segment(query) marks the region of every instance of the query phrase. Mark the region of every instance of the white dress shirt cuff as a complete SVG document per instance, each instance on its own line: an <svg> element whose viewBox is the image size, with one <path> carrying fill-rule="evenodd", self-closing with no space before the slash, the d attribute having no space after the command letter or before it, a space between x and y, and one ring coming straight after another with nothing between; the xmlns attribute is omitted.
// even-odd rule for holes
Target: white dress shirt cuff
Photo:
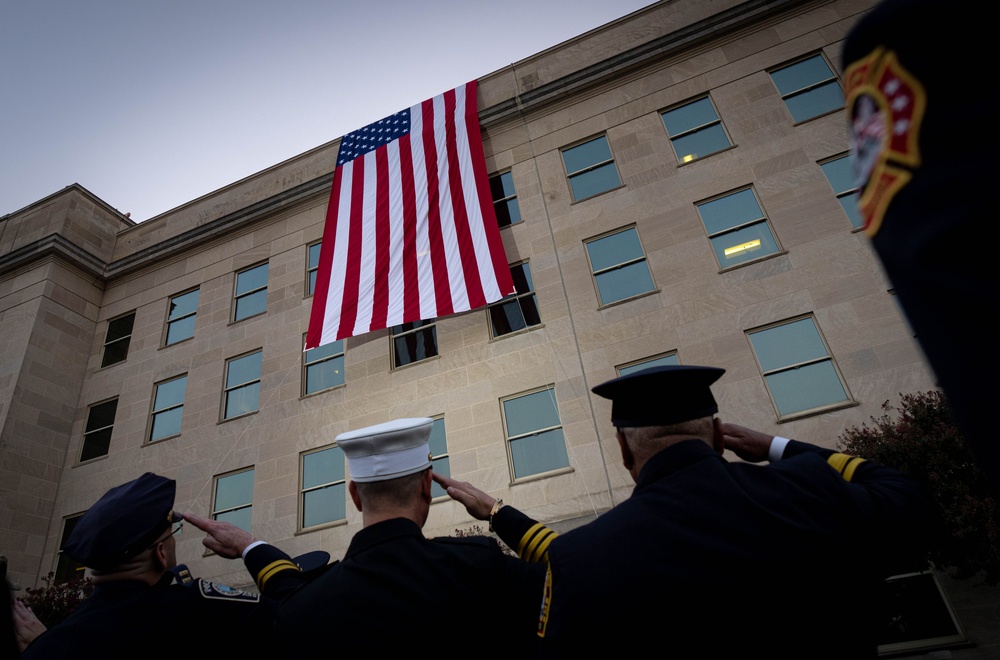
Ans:
<svg viewBox="0 0 1000 660"><path fill-rule="evenodd" d="M768 456L769 462L775 462L781 460L785 449L790 440L790 439L779 436L775 436L772 440L769 450Z"/></svg>
<svg viewBox="0 0 1000 660"><path fill-rule="evenodd" d="M249 551L257 546L266 544L266 541L257 540L247 546L243 551L241 557L245 560L246 557Z"/></svg>

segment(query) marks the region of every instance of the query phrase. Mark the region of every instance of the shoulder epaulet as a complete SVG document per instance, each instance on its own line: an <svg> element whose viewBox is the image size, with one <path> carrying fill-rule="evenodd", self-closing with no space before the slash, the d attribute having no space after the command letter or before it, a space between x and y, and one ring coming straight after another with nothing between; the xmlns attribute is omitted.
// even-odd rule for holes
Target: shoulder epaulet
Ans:
<svg viewBox="0 0 1000 660"><path fill-rule="evenodd" d="M849 483L852 479L858 466L865 462L865 459L841 453L834 453L827 457L827 463L837 471Z"/></svg>

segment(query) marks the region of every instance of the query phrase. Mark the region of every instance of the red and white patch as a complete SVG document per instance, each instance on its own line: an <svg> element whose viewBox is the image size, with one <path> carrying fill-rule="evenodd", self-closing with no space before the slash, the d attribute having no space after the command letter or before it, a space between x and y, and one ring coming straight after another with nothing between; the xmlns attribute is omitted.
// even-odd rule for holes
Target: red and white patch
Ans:
<svg viewBox="0 0 1000 660"><path fill-rule="evenodd" d="M920 166L919 133L926 107L926 93L921 82L900 64L894 52L879 48L853 64L846 70L847 103L851 110L851 138L855 183L862 191L858 204L869 236L875 235L893 198L912 179L912 171Z"/></svg>

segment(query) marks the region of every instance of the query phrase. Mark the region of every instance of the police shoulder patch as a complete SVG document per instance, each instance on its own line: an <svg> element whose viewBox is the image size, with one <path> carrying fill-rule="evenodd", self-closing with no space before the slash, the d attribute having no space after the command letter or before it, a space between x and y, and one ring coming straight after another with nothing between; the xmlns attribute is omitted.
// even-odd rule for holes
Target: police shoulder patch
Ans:
<svg viewBox="0 0 1000 660"><path fill-rule="evenodd" d="M252 603L259 603L262 597L258 594L244 591L203 579L198 579L198 591L201 597L208 599L226 600L230 601Z"/></svg>

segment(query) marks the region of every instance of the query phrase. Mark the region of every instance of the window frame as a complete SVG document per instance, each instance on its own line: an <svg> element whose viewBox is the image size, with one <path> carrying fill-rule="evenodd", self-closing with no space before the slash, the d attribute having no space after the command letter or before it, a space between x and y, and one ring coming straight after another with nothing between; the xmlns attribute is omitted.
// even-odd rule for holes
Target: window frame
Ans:
<svg viewBox="0 0 1000 660"><path fill-rule="evenodd" d="M258 389L258 398L256 410L246 412L230 417L226 417L226 410L228 399L228 394L232 391L249 385L255 382L262 383L263 367L263 347L258 348L226 359L224 368L222 398L221 402L219 423L241 418L250 415L258 413L260 409L260 398ZM256 379L248 381L232 386L228 383L230 364L235 361L257 353L261 353L261 368Z"/></svg>
<svg viewBox="0 0 1000 660"><path fill-rule="evenodd" d="M78 513L65 516L62 519L60 542L56 549L56 564L53 571L53 584L63 584L77 578L84 578L86 566L73 559L62 549L76 525L87 511ZM67 525L73 519L73 526L67 531ZM72 572L72 577L65 578L65 572Z"/></svg>
<svg viewBox="0 0 1000 660"><path fill-rule="evenodd" d="M171 325L192 317L197 318L197 309L198 305L196 302L194 311L172 319L170 317L172 303L176 299L194 292L198 292L198 298L200 303L200 286L196 286L168 297L168 305L167 305L163 331L160 344L161 348L172 346L188 341L194 338L194 327L190 336L168 343Z"/></svg>
<svg viewBox="0 0 1000 660"><path fill-rule="evenodd" d="M234 277L233 292L230 319L230 324L234 324L249 319L266 314L267 300L267 294L270 276L269 267L269 260L265 260L235 271ZM267 267L268 271L266 280L264 285L242 293L238 293L240 275L247 273L261 267ZM237 317L238 302L242 299L261 292L264 291L264 306L262 311L238 318Z"/></svg>
<svg viewBox="0 0 1000 660"><path fill-rule="evenodd" d="M156 409L156 399L160 386L173 382L182 378L187 379L188 373L186 372L154 383L147 422L143 445L156 444L177 437L181 435L181 431L158 438L154 440L151 436L153 431L156 416L180 408L181 410L181 417L183 420L183 409L186 402L186 381L185 384L185 392L183 397L181 403L165 407L161 409Z"/></svg>
<svg viewBox="0 0 1000 660"><path fill-rule="evenodd" d="M637 371L636 367L659 360L672 357L676 358L676 364L681 364L677 350L672 350L651 356L634 360L615 366L616 378ZM623 373L622 370L629 370ZM658 367L663 365L654 365Z"/></svg>
<svg viewBox="0 0 1000 660"><path fill-rule="evenodd" d="M217 508L219 482L226 478L247 472L255 472L255 465L251 465L246 467L233 470L213 476L213 487L210 513L209 518L213 520L218 520L217 515L224 513L241 510L247 508L251 508L251 528L252 526L253 490L256 484L255 475L251 487L251 495L249 503L222 509ZM250 532L250 528L244 531Z"/></svg>
<svg viewBox="0 0 1000 660"><path fill-rule="evenodd" d="M514 185L512 169L508 169L493 174L488 177L493 204L496 214L496 210L501 204L508 205L512 200L517 210L517 220L509 222L506 224L500 224L499 215L497 213L498 222L498 226L501 230L524 222L523 217L520 211L517 191ZM514 191L512 194L499 198L495 197L492 182L496 179L502 179L505 175L509 175L511 187ZM510 215L509 210L507 215Z"/></svg>
<svg viewBox="0 0 1000 660"><path fill-rule="evenodd" d="M310 397L325 392L341 388L346 386L346 342L343 338L330 344L341 344L341 351L335 354L317 359L311 362L307 362L309 352L320 350L323 346L312 349L305 349L306 334L303 334L303 349L301 361L301 379L300 398ZM315 367L324 363L337 359L339 357L343 358L342 371L342 382L334 385L313 391L308 391L308 375L310 367Z"/></svg>
<svg viewBox="0 0 1000 660"><path fill-rule="evenodd" d="M787 254L771 224L770 219L753 184L748 184L694 203L696 210L710 244L711 251L719 267L719 273L725 272L781 255ZM718 238L751 227L757 226L763 223L775 245L775 250L751 259L728 265L721 263L713 239ZM711 233L701 212L702 206L736 195L745 191L750 191L761 214L759 218L739 222L725 229ZM745 247L745 244L732 247Z"/></svg>
<svg viewBox="0 0 1000 660"><path fill-rule="evenodd" d="M767 69L768 74L782 101L793 121L793 127L841 110L845 107L846 101L843 84L836 68L830 62L823 51L816 51ZM835 82L840 90L842 101L840 106L823 111L818 114L802 119L797 119L788 104L788 99L814 90L831 82ZM801 88L783 94L774 79L774 73L819 57L831 73L830 77L822 80L813 82Z"/></svg>
<svg viewBox="0 0 1000 660"><path fill-rule="evenodd" d="M408 367L412 365L419 364L440 357L440 345L437 338L436 325L437 327L437 319L415 321L410 323L421 323L422 325L403 331L396 330L408 324L403 324L389 327L390 349L390 366L392 371ZM433 332L435 353L422 358L413 360L404 364L397 364L397 358L396 339L405 336L428 330L429 329Z"/></svg>
<svg viewBox="0 0 1000 660"><path fill-rule="evenodd" d="M710 94L707 93L673 105L660 112L660 117L675 154L679 166L700 160L732 148L735 146L729 133L725 126ZM698 132L708 129L715 125L719 125L727 141L727 146L708 153L690 158L682 157L676 146L676 140L693 135ZM667 115L703 100L707 100L715 116L714 120L683 131L676 135L671 135L666 122Z"/></svg>
<svg viewBox="0 0 1000 660"><path fill-rule="evenodd" d="M308 243L306 246L306 262L305 281L304 286L305 294L304 298L309 298L315 295L315 289L311 275L314 273L318 273L320 254L317 254L317 262L316 266L310 266L310 253L313 247L319 247L321 251L322 239Z"/></svg>
<svg viewBox="0 0 1000 660"><path fill-rule="evenodd" d="M775 412L778 423L800 419L852 406L858 405L853 397L817 321L811 312L748 329L744 331L746 337L762 380ZM844 400L782 414L777 401L767 380L767 376L781 373L824 362L830 363L846 397ZM795 323L809 318L821 342L826 351L826 355L768 370L764 370L750 335Z"/></svg>
<svg viewBox="0 0 1000 660"><path fill-rule="evenodd" d="M347 487L348 475L348 469L346 465L346 455L336 442L300 452L299 457L299 465L297 533L304 533L326 528L347 524L347 502L349 498ZM345 505L342 517L312 525L305 525L306 505L306 493L312 492L335 486L344 483L344 499ZM304 487L305 467L308 456L332 449L339 449L344 466L343 478L308 487Z"/></svg>
<svg viewBox="0 0 1000 660"><path fill-rule="evenodd" d="M524 292L516 292L507 296L496 302L487 305L487 317L490 339L496 340L544 327L540 317L540 311L533 279L530 268L529 260L525 259L508 265L513 278L514 268L524 266L526 267L531 288ZM522 319L525 323L524 327L498 334L496 329L491 310L503 307L516 302ZM537 323L529 324L520 301L529 297L533 298L536 312L539 319Z"/></svg>
<svg viewBox="0 0 1000 660"><path fill-rule="evenodd" d="M569 459L569 449L565 439L564 426L561 421L554 383L548 384L499 398L502 425L511 480L511 485L553 476L573 471L572 465ZM566 457L566 465L521 476L517 475L511 446L512 442L536 436L555 430L563 431L562 439ZM505 403L535 394L541 392L551 392L551 400L559 424L535 429L511 437L508 426L507 413Z"/></svg>
<svg viewBox="0 0 1000 660"><path fill-rule="evenodd" d="M659 293L659 289L656 285L641 238L639 235L637 225L633 223L629 225L608 231L593 237L583 240L584 250L598 302L598 310L654 294ZM603 301L598 283L598 276L632 265L641 262L645 262L652 289L608 302ZM589 245L626 231L634 231L642 254L641 258L633 258L615 265L595 270L591 257Z"/></svg>
<svg viewBox="0 0 1000 660"><path fill-rule="evenodd" d="M108 319L104 341L102 345L100 369L109 368L113 366L127 361L129 352L131 348L131 341L135 328L136 309L130 311ZM112 325L117 322L129 317L132 316L132 324L128 334L114 339L109 339ZM125 342L124 355L119 359L112 362L107 362L108 352L108 346Z"/></svg>
<svg viewBox="0 0 1000 660"><path fill-rule="evenodd" d="M441 422L446 452L439 454L430 453L432 471L437 471L434 468L436 462L442 459L448 459L448 473L443 475L451 478L450 461L450 450L448 449L447 432L447 428L445 420L445 413L432 416L435 424L439 421ZM446 501L450 499L445 491L435 482L432 485L432 502ZM434 495L435 490L442 490L440 494ZM434 432L432 427L431 435Z"/></svg>
<svg viewBox="0 0 1000 660"><path fill-rule="evenodd" d="M117 418L117 407L119 400L119 396L113 396L87 406L87 414L84 424L84 431L82 435L78 457L77 464L83 464L106 458L110 452L110 448L113 437L113 431ZM90 419L94 409L108 404L113 402L115 403L115 408L112 418L112 424L88 430ZM87 458L83 458L87 443L88 435L92 435L102 432L107 429L109 433L107 440L107 447L103 453Z"/></svg>
<svg viewBox="0 0 1000 660"><path fill-rule="evenodd" d="M579 203L621 188L625 186L620 172L617 167L616 159L610 143L607 131L581 140L560 148L560 154L570 194L571 204ZM572 181L573 178L593 171L609 163L613 165L619 184L580 198L575 197ZM565 154L574 149L591 143L601 139L604 139L611 157L604 160L570 172L566 160Z"/></svg>
<svg viewBox="0 0 1000 660"><path fill-rule="evenodd" d="M845 152L822 160L817 163L823 172L826 180L833 191L838 202L852 227L852 232L859 232L864 230L863 218L860 215L860 210L855 202L855 207L861 224L856 225L851 215L844 207L843 199L853 195L859 199L862 189L858 186L841 191L838 191L834 186L824 166L842 160L848 160L849 165L850 152Z"/></svg>

